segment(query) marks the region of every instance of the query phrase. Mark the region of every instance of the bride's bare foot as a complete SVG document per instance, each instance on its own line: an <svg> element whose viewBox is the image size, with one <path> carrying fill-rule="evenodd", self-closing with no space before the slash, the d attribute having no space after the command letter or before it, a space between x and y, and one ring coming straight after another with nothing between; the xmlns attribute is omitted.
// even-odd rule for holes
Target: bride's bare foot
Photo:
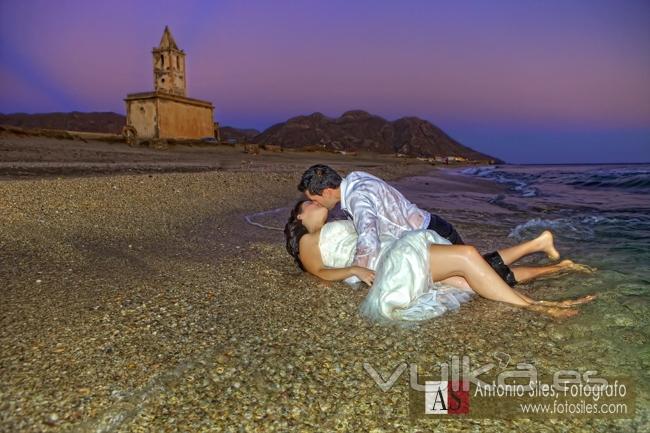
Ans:
<svg viewBox="0 0 650 433"><path fill-rule="evenodd" d="M534 305L545 307L556 308L573 308L573 307L591 302L597 298L598 294L591 294L579 298L573 299L569 299L561 301L553 301L543 300L535 301Z"/></svg>
<svg viewBox="0 0 650 433"><path fill-rule="evenodd" d="M591 302L597 298L599 296L596 294L591 294L576 299L560 301L560 306L564 308L568 308L579 305L585 304Z"/></svg>
<svg viewBox="0 0 650 433"><path fill-rule="evenodd" d="M564 263L566 261L571 262L570 264L566 266L567 268L568 269L573 271L585 273L589 274L597 272L597 268L582 264L572 262L571 260L566 260L560 263Z"/></svg>
<svg viewBox="0 0 650 433"><path fill-rule="evenodd" d="M551 317L560 319L565 318L576 316L579 312L576 308L565 308L554 306L541 305L536 303L537 304L532 304L526 307L527 309L541 313L547 315Z"/></svg>
<svg viewBox="0 0 650 433"><path fill-rule="evenodd" d="M552 232L545 230L537 239L540 243L540 250L546 253L547 257L551 260L557 260L560 258L560 254L555 247L554 242L554 238Z"/></svg>
<svg viewBox="0 0 650 433"><path fill-rule="evenodd" d="M574 308L560 308L550 307L543 313L557 319L562 319L566 318L573 317L579 314L578 310Z"/></svg>

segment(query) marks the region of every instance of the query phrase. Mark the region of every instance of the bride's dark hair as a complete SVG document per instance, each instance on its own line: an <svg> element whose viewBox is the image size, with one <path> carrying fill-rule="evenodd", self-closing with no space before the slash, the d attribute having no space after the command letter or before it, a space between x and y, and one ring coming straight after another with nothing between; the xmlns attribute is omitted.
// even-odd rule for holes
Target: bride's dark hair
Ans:
<svg viewBox="0 0 650 433"><path fill-rule="evenodd" d="M286 248L289 253L294 259L301 270L305 271L305 270L299 257L299 243L302 236L308 233L307 229L297 217L302 211L302 204L308 200L299 200L292 210L289 219L285 226L284 231L286 242Z"/></svg>

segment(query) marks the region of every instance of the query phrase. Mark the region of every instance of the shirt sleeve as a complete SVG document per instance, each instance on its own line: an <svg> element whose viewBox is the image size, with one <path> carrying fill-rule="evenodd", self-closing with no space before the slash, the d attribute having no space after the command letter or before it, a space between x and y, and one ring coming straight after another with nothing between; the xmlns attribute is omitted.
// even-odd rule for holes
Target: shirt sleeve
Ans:
<svg viewBox="0 0 650 433"><path fill-rule="evenodd" d="M349 197L349 208L353 217L355 228L358 234L355 257L354 256L353 265L371 268L379 254L380 250L380 244L377 220L378 218L376 209L373 203L372 194L362 191L357 191Z"/></svg>

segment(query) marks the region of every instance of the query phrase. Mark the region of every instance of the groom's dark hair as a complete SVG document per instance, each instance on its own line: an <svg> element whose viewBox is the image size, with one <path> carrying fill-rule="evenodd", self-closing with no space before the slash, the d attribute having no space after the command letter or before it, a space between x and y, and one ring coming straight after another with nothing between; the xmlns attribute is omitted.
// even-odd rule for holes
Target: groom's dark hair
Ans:
<svg viewBox="0 0 650 433"><path fill-rule="evenodd" d="M303 174L300 182L298 185L298 190L302 192L308 191L311 195L322 195L323 189L330 188L334 189L340 186L342 179L340 175L332 168L326 165L316 164L307 169Z"/></svg>

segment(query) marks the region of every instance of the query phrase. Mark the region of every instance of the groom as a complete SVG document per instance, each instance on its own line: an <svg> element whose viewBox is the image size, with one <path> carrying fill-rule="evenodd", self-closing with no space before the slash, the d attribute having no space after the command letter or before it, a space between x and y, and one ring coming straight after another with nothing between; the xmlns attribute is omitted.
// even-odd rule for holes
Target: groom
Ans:
<svg viewBox="0 0 650 433"><path fill-rule="evenodd" d="M397 190L382 180L365 172L353 171L343 178L333 169L326 165L318 164L306 169L297 188L309 199L331 210L339 201L343 211L352 219L358 235L356 252L353 264L375 270L380 250L380 235L388 235L398 239L405 233L412 230L425 229L433 230L454 244L465 244L454 227L441 217L420 209L408 200ZM484 257L497 273L510 285L515 285L514 277L511 271L503 262L497 252Z"/></svg>

